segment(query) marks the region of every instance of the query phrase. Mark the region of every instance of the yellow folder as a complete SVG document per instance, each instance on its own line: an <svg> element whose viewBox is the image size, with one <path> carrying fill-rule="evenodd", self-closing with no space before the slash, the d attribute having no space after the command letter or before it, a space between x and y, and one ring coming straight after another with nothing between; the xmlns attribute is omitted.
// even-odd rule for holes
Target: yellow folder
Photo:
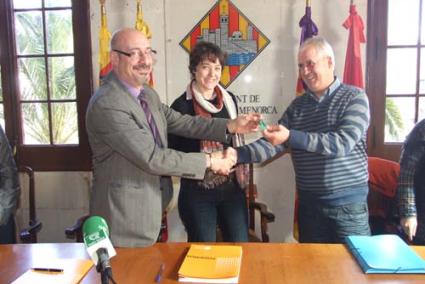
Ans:
<svg viewBox="0 0 425 284"><path fill-rule="evenodd" d="M242 247L234 245L191 245L191 246L178 272L180 282L220 283L238 283L242 256Z"/></svg>

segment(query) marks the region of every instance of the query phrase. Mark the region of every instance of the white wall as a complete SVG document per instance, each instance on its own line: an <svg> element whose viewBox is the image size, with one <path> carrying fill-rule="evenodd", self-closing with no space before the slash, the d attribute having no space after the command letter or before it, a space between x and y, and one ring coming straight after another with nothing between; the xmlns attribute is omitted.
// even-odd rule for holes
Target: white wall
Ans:
<svg viewBox="0 0 425 284"><path fill-rule="evenodd" d="M270 39L270 43L265 49L227 89L239 96L259 95L260 103L250 105L275 105L278 113L264 117L269 122L276 122L295 95L296 70L296 56L300 35L299 20L305 11L305 0L287 0L283 1L269 0L256 1L248 0L233 0L232 2L264 35ZM184 91L189 79L187 68L189 55L178 45L181 40L210 9L217 2L213 0L194 1L190 0L142 0L144 18L153 33L152 45L158 52L154 74L155 87L164 103L169 104ZM73 222L76 217L87 211L90 173L36 173L37 190L38 214L45 225L40 237L40 241L64 241L63 228ZM291 241L294 197L294 174L290 158L283 156L265 166L256 166L255 181L258 186L259 198L267 203L276 216L276 221L270 226L271 240L275 242ZM348 15L349 0L314 0L312 4L312 16L319 29L319 34L328 39L335 49L336 61L336 74L342 78L348 34L342 24ZM134 26L136 13L135 6L136 1L106 0L108 27L111 32L125 26ZM91 0L92 37L94 78L98 73L98 33L100 25L100 9L98 0ZM185 235L175 209L169 219L171 228L170 237L173 241L184 240ZM358 11L366 25L366 14L367 0L356 1ZM249 75L254 79L249 83L244 79ZM363 59L365 56L365 46L363 46Z"/></svg>
<svg viewBox="0 0 425 284"><path fill-rule="evenodd" d="M64 229L74 224L78 217L88 213L89 190L91 182L91 172L36 172L34 177L36 195L35 193L37 219L43 223L43 227L38 237L38 242L65 242L70 241L65 238ZM29 212L28 208L29 204L28 181L28 176L24 174L20 174L20 184L22 189L20 205L16 215L16 220L18 229L28 226Z"/></svg>

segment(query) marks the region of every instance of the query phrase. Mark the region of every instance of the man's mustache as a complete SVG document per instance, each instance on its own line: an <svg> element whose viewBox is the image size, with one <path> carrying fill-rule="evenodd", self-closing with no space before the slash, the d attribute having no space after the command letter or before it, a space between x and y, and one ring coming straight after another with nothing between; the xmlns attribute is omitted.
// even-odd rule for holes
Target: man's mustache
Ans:
<svg viewBox="0 0 425 284"><path fill-rule="evenodd" d="M137 70L142 69L147 69L151 68L151 65L149 64L142 63L137 65L136 65L132 68Z"/></svg>

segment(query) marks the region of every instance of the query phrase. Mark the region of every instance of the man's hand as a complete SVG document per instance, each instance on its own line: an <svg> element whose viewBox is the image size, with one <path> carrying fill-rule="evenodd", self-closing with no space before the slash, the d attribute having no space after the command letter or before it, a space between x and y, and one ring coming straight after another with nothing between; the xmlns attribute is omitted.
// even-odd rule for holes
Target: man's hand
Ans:
<svg viewBox="0 0 425 284"><path fill-rule="evenodd" d="M223 152L224 154L224 156L232 159L235 161L236 164L237 160L237 152L234 148L230 147L229 147Z"/></svg>
<svg viewBox="0 0 425 284"><path fill-rule="evenodd" d="M275 146L276 145L281 144L287 141L289 137L290 132L287 128L281 125L269 125L266 130L263 131L263 135L269 142Z"/></svg>
<svg viewBox="0 0 425 284"><path fill-rule="evenodd" d="M259 122L261 119L261 114L255 113L252 113L245 115L246 114L240 115L236 118L228 121L227 128L230 133L236 133L243 134L258 131L259 127Z"/></svg>
<svg viewBox="0 0 425 284"><path fill-rule="evenodd" d="M210 157L211 157L210 169L215 173L217 173L223 175L228 175L231 171L232 167L236 164L236 159L234 155L226 154L226 152L221 151L217 151L212 153L211 153Z"/></svg>
<svg viewBox="0 0 425 284"><path fill-rule="evenodd" d="M402 227L402 228L408 237L410 241L412 241L414 236L415 236L417 227L417 217L415 216L410 216L412 217L401 218L400 223L400 224Z"/></svg>

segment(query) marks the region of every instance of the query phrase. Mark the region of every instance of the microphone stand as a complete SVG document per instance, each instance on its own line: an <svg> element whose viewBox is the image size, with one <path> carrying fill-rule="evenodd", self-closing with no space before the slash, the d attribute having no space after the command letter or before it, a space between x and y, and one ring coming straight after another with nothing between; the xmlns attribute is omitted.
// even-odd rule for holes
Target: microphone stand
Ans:
<svg viewBox="0 0 425 284"><path fill-rule="evenodd" d="M104 248L99 248L96 252L98 256L98 262L96 266L96 270L101 274L101 284L109 284L109 279L113 284L117 284L116 283L112 276L112 269L109 262L109 258L107 250Z"/></svg>
<svg viewBox="0 0 425 284"><path fill-rule="evenodd" d="M102 269L100 263L98 263L98 265L96 267L97 272L99 272L101 276L101 284L107 284L109 283L109 279L107 274L105 270Z"/></svg>

